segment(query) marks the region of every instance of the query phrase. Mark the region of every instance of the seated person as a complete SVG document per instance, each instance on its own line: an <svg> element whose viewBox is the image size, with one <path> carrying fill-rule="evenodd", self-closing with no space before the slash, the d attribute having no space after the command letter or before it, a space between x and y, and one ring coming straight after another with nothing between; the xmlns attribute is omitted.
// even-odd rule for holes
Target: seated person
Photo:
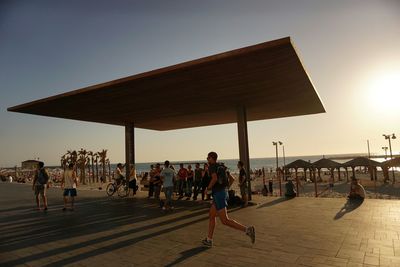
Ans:
<svg viewBox="0 0 400 267"><path fill-rule="evenodd" d="M285 193L285 197L292 198L292 197L296 197L296 192L295 187L293 183L291 178L289 178L287 183L285 185L286 192Z"/></svg>
<svg viewBox="0 0 400 267"><path fill-rule="evenodd" d="M362 200L364 199L366 194L365 191L364 187L360 184L356 178L352 176L351 178L351 182L350 191L348 198L351 200Z"/></svg>

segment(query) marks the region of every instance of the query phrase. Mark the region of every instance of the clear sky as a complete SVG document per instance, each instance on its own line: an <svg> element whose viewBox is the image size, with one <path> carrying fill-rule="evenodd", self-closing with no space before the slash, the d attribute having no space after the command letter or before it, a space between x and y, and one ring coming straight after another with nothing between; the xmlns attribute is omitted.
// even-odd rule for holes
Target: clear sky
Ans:
<svg viewBox="0 0 400 267"><path fill-rule="evenodd" d="M271 157L275 155L272 140L283 140L287 156L367 152L366 139L370 140L371 152L382 153L381 147L387 145L382 133L395 133L400 136L400 1L348 0L239 1L235 0L203 1L190 0L174 1L102 1L98 0L86 1L11 1L0 0L0 167L18 165L24 160L37 157L49 164L58 164L60 156L68 149L108 150L112 162L124 162L124 131L122 127L6 112L7 107L126 76L290 35L328 113L308 116L249 122L250 157ZM238 158L237 124L224 125L163 132L138 129L136 133L136 162L204 159L207 152L213 150L219 152L221 158ZM400 151L400 139L393 140L393 151Z"/></svg>

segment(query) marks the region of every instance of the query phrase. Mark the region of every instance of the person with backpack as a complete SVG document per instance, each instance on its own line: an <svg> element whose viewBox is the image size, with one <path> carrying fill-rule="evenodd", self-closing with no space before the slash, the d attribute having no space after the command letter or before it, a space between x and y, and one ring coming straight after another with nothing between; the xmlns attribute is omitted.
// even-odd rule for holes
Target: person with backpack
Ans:
<svg viewBox="0 0 400 267"><path fill-rule="evenodd" d="M206 238L202 240L203 245L208 247L212 247L213 243L212 239L216 223L216 217L218 216L223 224L235 229L241 231L250 237L252 243L254 244L255 240L255 230L254 226L245 226L241 224L236 221L229 218L227 214L227 206L228 194L227 189L229 185L229 179L224 165L217 162L218 156L216 152L209 152L208 155L207 160L209 164L209 173L211 180L209 184L207 189L212 191L213 201L209 211L209 221L208 234Z"/></svg>
<svg viewBox="0 0 400 267"><path fill-rule="evenodd" d="M38 165L33 181L32 189L34 192L37 206L37 210L40 210L40 203L39 194L42 198L43 205L44 207L44 211L47 211L48 207L47 202L46 192L47 188L47 184L49 179L49 175L47 171L44 167L44 162L39 162Z"/></svg>
<svg viewBox="0 0 400 267"><path fill-rule="evenodd" d="M68 196L70 197L71 207L71 211L75 210L74 209L74 199L77 195L77 190L76 190L78 183L78 179L76 173L74 169L74 164L70 163L67 170L65 170L61 181L61 188L65 191L63 192L64 202L64 206L62 210L66 212L67 206L66 208L68 201Z"/></svg>

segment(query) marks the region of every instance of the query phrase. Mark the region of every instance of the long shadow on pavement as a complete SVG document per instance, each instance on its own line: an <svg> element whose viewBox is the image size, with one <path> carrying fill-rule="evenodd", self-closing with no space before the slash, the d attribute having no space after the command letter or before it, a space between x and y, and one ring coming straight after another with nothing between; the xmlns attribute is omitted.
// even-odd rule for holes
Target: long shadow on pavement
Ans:
<svg viewBox="0 0 400 267"><path fill-rule="evenodd" d="M176 210L171 213L162 213L157 202L145 199L109 199L102 197L80 199L74 212L61 212L61 202L54 202L47 213L34 211L30 207L28 210L10 209L0 219L1 228L0 233L0 250L2 255L1 266L13 266L69 253L78 253L77 255L67 255L62 261L52 262L49 266L57 266L76 262L117 249L133 245L140 241L158 236L169 232L178 230L196 223L207 220L208 216L208 206L188 201L176 202ZM51 243L52 242L63 241L55 247L49 247L27 255L23 255L16 258L8 259L4 257L8 253L13 253L17 251ZM94 248L80 254L78 250L91 247ZM108 243L117 238L125 239L112 244ZM190 252L182 255L181 261L187 258ZM201 253L196 250L191 253ZM231 212L239 209L230 209ZM84 235L87 239L81 240ZM102 246L102 242L107 243Z"/></svg>
<svg viewBox="0 0 400 267"><path fill-rule="evenodd" d="M200 246L202 247L197 247L187 250L184 251L180 253L181 256L177 259L171 263L170 263L164 266L166 267L171 267L176 265L184 261L189 258L199 254L209 249L208 247Z"/></svg>
<svg viewBox="0 0 400 267"><path fill-rule="evenodd" d="M278 198L274 200L263 204L257 207L257 209L262 208L270 207L281 203L284 202L289 201L295 198L291 198L281 197L282 198Z"/></svg>
<svg viewBox="0 0 400 267"><path fill-rule="evenodd" d="M334 219L335 220L341 219L344 215L353 211L362 205L363 201L364 200L347 200L347 201L344 205L335 216Z"/></svg>

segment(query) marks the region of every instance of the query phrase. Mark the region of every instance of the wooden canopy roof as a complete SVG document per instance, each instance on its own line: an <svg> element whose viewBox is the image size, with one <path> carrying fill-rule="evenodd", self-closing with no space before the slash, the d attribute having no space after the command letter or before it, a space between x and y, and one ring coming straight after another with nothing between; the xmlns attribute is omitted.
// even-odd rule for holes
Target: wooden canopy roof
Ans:
<svg viewBox="0 0 400 267"><path fill-rule="evenodd" d="M358 157L342 164L345 167L353 167L362 166L369 167L367 166L378 167L382 165L382 164L378 162L365 157Z"/></svg>
<svg viewBox="0 0 400 267"><path fill-rule="evenodd" d="M388 160L382 163L382 166L389 167L400 167L400 157L395 157L397 158L394 158L390 160Z"/></svg>
<svg viewBox="0 0 400 267"><path fill-rule="evenodd" d="M342 167L342 164L332 160L324 158L321 159L313 163L314 167L316 167L318 169L324 168L328 168L329 169Z"/></svg>
<svg viewBox="0 0 400 267"><path fill-rule="evenodd" d="M168 130L237 122L237 106L246 106L248 121L312 114L325 112L323 105L310 80L289 38L285 38L259 44L155 70L92 86L8 108L9 111L93 122L121 125L134 122L135 127L158 130Z"/></svg>
<svg viewBox="0 0 400 267"><path fill-rule="evenodd" d="M291 168L295 169L302 168L312 168L313 166L313 164L304 160L300 159L299 159L290 163L285 166L286 169L291 169Z"/></svg>

